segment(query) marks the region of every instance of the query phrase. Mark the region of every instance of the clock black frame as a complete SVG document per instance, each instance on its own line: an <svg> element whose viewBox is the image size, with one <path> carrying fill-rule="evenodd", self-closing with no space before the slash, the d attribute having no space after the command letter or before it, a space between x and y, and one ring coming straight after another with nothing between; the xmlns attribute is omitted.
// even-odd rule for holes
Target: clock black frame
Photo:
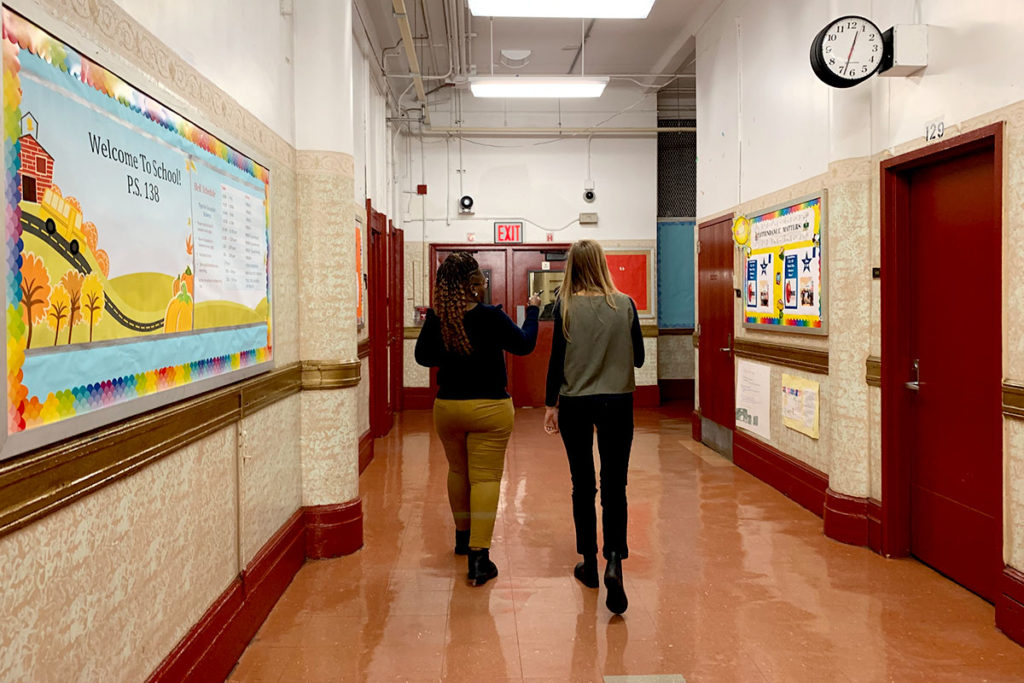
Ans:
<svg viewBox="0 0 1024 683"><path fill-rule="evenodd" d="M887 40L885 33L871 20L859 15L846 15L832 20L816 34L810 48L810 64L813 72L823 83L836 88L849 88L861 83L878 73L882 65L891 53L891 40ZM856 78L849 79L841 77L829 69L822 54L822 48L827 34L830 28L840 22L849 19L854 19L864 22L873 26L880 36L882 41L882 53L875 67L868 73Z"/></svg>

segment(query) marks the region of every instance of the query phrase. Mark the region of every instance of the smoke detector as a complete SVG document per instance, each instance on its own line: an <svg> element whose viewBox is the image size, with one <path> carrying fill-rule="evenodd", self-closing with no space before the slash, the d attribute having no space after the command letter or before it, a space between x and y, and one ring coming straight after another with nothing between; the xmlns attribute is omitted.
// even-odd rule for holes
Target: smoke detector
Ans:
<svg viewBox="0 0 1024 683"><path fill-rule="evenodd" d="M527 49L503 49L500 51L499 62L504 66L513 69L518 69L527 65L532 51Z"/></svg>

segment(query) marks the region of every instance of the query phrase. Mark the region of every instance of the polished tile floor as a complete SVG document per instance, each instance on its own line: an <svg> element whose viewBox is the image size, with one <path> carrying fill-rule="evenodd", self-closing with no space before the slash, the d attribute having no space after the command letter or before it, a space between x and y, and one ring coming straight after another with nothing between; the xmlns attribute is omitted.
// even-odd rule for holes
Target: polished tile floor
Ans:
<svg viewBox="0 0 1024 683"><path fill-rule="evenodd" d="M631 557L623 564L630 607L621 618L604 607L604 590L586 589L570 576L575 561L567 466L559 439L542 432L542 410L519 410L510 447L492 553L500 577L479 589L466 585L466 559L452 554L453 528L445 496L446 464L426 411L403 412L389 436L376 443L376 458L361 476L366 546L353 556L305 564L233 671L231 681L599 681L608 680L721 681L1024 681L1024 650L995 629L993 607L914 560L886 560L868 550L836 543L822 535L822 520L691 439L689 423L682 410L638 410L629 486Z"/></svg>

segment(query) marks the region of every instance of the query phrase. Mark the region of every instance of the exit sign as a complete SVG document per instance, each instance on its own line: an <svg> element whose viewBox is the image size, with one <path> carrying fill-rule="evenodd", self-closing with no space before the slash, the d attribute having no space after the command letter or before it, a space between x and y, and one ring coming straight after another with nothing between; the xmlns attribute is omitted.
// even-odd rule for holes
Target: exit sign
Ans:
<svg viewBox="0 0 1024 683"><path fill-rule="evenodd" d="M494 225L495 238L494 239L495 243L523 243L523 222L496 222Z"/></svg>

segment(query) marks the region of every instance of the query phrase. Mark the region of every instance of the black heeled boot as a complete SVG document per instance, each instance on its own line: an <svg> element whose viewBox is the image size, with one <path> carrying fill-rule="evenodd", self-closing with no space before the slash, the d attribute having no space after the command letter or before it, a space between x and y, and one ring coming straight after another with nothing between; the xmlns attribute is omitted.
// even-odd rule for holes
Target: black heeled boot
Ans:
<svg viewBox="0 0 1024 683"><path fill-rule="evenodd" d="M469 552L469 544L470 530L460 530L456 529L455 534L455 539L454 554L459 555L467 555Z"/></svg>
<svg viewBox="0 0 1024 683"><path fill-rule="evenodd" d="M584 556L584 560L576 565L573 572L575 578L588 588L598 588L600 584L599 580L596 555Z"/></svg>
<svg viewBox="0 0 1024 683"><path fill-rule="evenodd" d="M625 612L628 606L628 600L624 588L620 553L612 551L608 555L604 579L605 586L607 590L606 605L609 610L617 615Z"/></svg>
<svg viewBox="0 0 1024 683"><path fill-rule="evenodd" d="M469 549L468 554L468 570L467 579L475 586L481 586L498 575L498 570L496 566L489 558L489 549Z"/></svg>

